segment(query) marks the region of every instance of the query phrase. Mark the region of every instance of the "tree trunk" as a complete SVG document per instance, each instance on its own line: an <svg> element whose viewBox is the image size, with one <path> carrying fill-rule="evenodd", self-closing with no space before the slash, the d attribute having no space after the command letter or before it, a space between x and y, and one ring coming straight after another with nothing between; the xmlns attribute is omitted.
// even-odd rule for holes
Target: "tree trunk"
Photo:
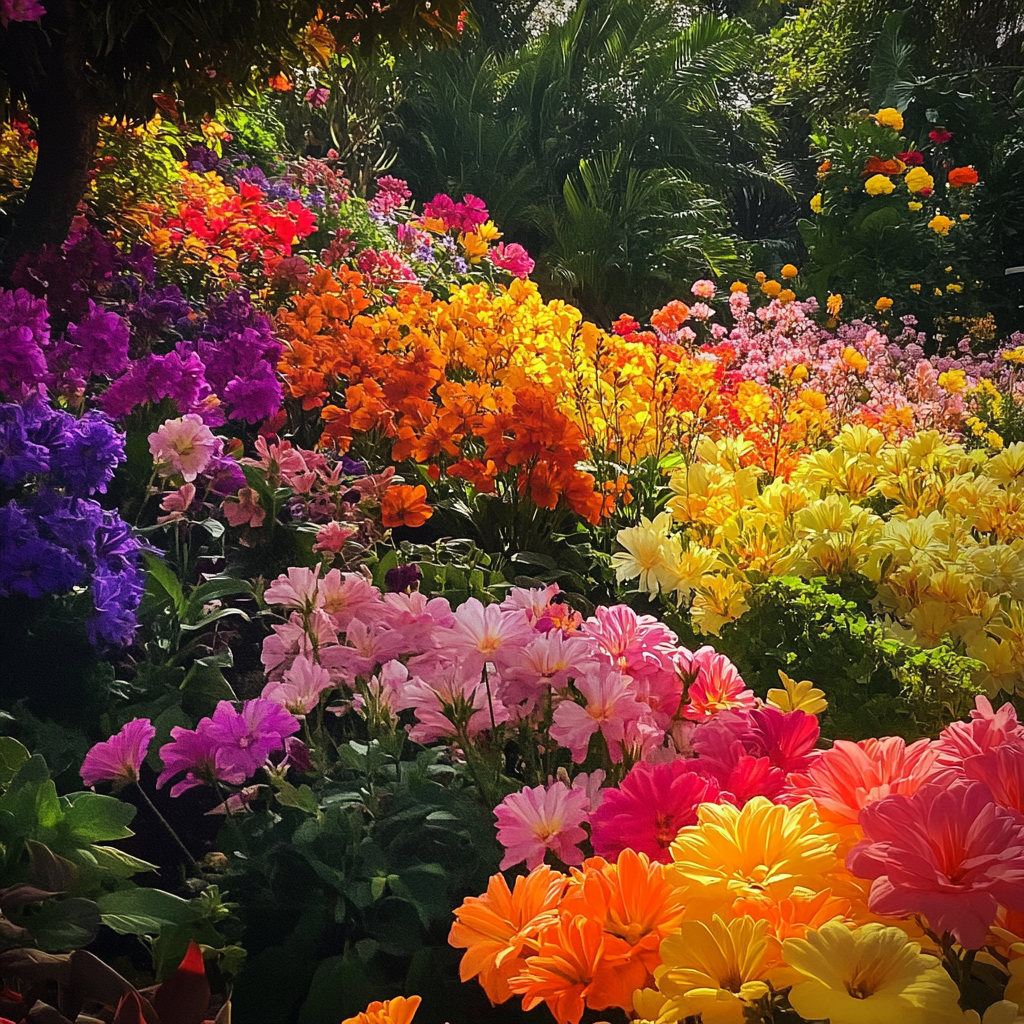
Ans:
<svg viewBox="0 0 1024 1024"><path fill-rule="evenodd" d="M98 139L99 106L89 80L77 0L48 0L41 24L11 23L0 44L0 59L14 96L22 95L36 121L37 157L34 175L22 206L0 252L0 280L7 282L19 259L48 245L59 246L66 239L87 185Z"/></svg>

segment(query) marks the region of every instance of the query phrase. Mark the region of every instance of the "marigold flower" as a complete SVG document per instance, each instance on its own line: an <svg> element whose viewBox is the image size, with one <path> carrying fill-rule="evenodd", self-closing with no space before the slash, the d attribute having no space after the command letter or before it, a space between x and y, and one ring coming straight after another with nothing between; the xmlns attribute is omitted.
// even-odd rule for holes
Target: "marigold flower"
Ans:
<svg viewBox="0 0 1024 1024"><path fill-rule="evenodd" d="M932 218L928 223L928 227L936 233L942 236L947 236L951 228L954 224L954 221L948 217L940 214Z"/></svg>
<svg viewBox="0 0 1024 1024"><path fill-rule="evenodd" d="M827 1019L833 1024L863 1024L867 1021L902 1021L929 1024L962 1024L964 1017L958 1005L959 991L939 959L921 953L921 948L900 929L873 922L852 931L840 922L829 922L800 939L787 939L783 945L783 958L802 977L789 993L792 1007L805 1019Z"/></svg>
<svg viewBox="0 0 1024 1024"><path fill-rule="evenodd" d="M977 184L979 177L977 172L972 166L953 168L948 174L948 183L951 188L964 188Z"/></svg>
<svg viewBox="0 0 1024 1024"><path fill-rule="evenodd" d="M881 126L889 127L897 131L902 131L904 127L904 120L901 113L895 108L887 107L879 110L873 117L877 124Z"/></svg>
<svg viewBox="0 0 1024 1024"><path fill-rule="evenodd" d="M880 174L876 174L865 181L865 189L869 195L874 196L891 194L895 190L895 186L888 176Z"/></svg>
<svg viewBox="0 0 1024 1024"><path fill-rule="evenodd" d="M811 211L816 214L821 214L823 210L823 198L822 193L819 192L812 197L809 203Z"/></svg>
<svg viewBox="0 0 1024 1024"><path fill-rule="evenodd" d="M433 515L433 509L426 502L426 489L424 485L392 485L387 489L381 502L382 524L390 528L405 526L413 528L421 526Z"/></svg>
<svg viewBox="0 0 1024 1024"><path fill-rule="evenodd" d="M908 171L904 179L904 182L908 190L912 193L919 193L926 189L934 189L934 179L922 166L915 166Z"/></svg>
<svg viewBox="0 0 1024 1024"><path fill-rule="evenodd" d="M893 305L893 299L883 296L876 300L875 306L876 310L883 311L890 309Z"/></svg>
<svg viewBox="0 0 1024 1024"><path fill-rule="evenodd" d="M739 292L746 293L748 290L747 286L744 282L738 281L734 281L730 286L730 293L735 293Z"/></svg>
<svg viewBox="0 0 1024 1024"><path fill-rule="evenodd" d="M778 297L782 290L781 283L773 279L770 279L763 282L761 286L763 293L772 298Z"/></svg>
<svg viewBox="0 0 1024 1024"><path fill-rule="evenodd" d="M782 268L780 272L782 277L785 279L789 279L797 277L799 273L798 269L794 264L787 263Z"/></svg>
<svg viewBox="0 0 1024 1024"><path fill-rule="evenodd" d="M378 1001L371 1002L364 1011L343 1021L342 1024L410 1024L421 1002L421 996L415 995L410 997L397 997L382 1002Z"/></svg>
<svg viewBox="0 0 1024 1024"><path fill-rule="evenodd" d="M918 212L923 208L923 204L917 201L908 201L907 205L909 210L913 212Z"/></svg>
<svg viewBox="0 0 1024 1024"><path fill-rule="evenodd" d="M782 289L779 294L778 299L783 304L787 304L794 301L796 298L795 292L790 289Z"/></svg>

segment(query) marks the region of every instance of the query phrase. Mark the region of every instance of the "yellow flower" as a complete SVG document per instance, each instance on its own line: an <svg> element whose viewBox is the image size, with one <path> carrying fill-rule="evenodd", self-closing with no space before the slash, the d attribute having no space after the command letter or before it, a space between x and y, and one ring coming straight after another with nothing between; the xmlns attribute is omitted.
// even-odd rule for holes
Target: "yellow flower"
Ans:
<svg viewBox="0 0 1024 1024"><path fill-rule="evenodd" d="M955 369L940 373L938 379L938 385L950 394L957 394L963 391L966 387L967 382L965 370L960 369Z"/></svg>
<svg viewBox="0 0 1024 1024"><path fill-rule="evenodd" d="M1002 358L1006 361L1018 364L1024 364L1024 346L1021 346L1014 349L1002 353Z"/></svg>
<svg viewBox="0 0 1024 1024"><path fill-rule="evenodd" d="M733 577L710 575L702 577L691 607L691 620L696 628L701 632L712 635L718 635L723 625L740 618L749 608L745 595L749 589L749 585Z"/></svg>
<svg viewBox="0 0 1024 1024"><path fill-rule="evenodd" d="M459 236L459 241L462 246L468 260L472 263L480 262L487 254L488 250L487 242L478 234L474 233L464 233Z"/></svg>
<svg viewBox="0 0 1024 1024"><path fill-rule="evenodd" d="M784 304L788 304L796 299L796 294L790 289L782 289L778 297L780 302Z"/></svg>
<svg viewBox="0 0 1024 1024"><path fill-rule="evenodd" d="M766 274L762 271L758 271L755 275L755 280L760 284L764 284L766 280Z"/></svg>
<svg viewBox="0 0 1024 1024"><path fill-rule="evenodd" d="M963 288L962 284L954 283L950 283L946 285L946 291L949 293L958 293L962 292Z"/></svg>
<svg viewBox="0 0 1024 1024"><path fill-rule="evenodd" d="M875 304L876 310L883 311L890 309L893 305L893 299L883 296L878 299Z"/></svg>
<svg viewBox="0 0 1024 1024"><path fill-rule="evenodd" d="M894 108L881 108L874 116L875 121L880 125L890 127L897 131L902 131L904 126L904 121L902 116L899 111Z"/></svg>
<svg viewBox="0 0 1024 1024"><path fill-rule="evenodd" d="M928 227L938 234L946 237L954 223L950 218L940 214L932 218L928 223Z"/></svg>
<svg viewBox="0 0 1024 1024"><path fill-rule="evenodd" d="M639 577L639 587L653 596L658 594L660 590L670 591L674 589L674 575L671 564L678 561L680 550L679 536L671 537L669 532L672 525L672 513L663 511L653 521L643 516L639 525L619 531L615 539L626 550L612 555L612 562L619 583Z"/></svg>
<svg viewBox="0 0 1024 1024"><path fill-rule="evenodd" d="M865 372L868 366L868 359L853 346L847 346L843 351L842 356L843 362L852 369L860 373Z"/></svg>
<svg viewBox="0 0 1024 1024"><path fill-rule="evenodd" d="M843 298L841 294L832 294L827 298L826 306L828 313L833 317L838 317L843 305Z"/></svg>
<svg viewBox="0 0 1024 1024"><path fill-rule="evenodd" d="M921 291L922 284L916 283L909 286L912 291L919 292Z"/></svg>
<svg viewBox="0 0 1024 1024"><path fill-rule="evenodd" d="M747 293L748 289L746 283L739 281L734 281L730 287L730 293L736 293L738 292Z"/></svg>
<svg viewBox="0 0 1024 1024"><path fill-rule="evenodd" d="M762 291L771 298L776 298L781 293L782 287L780 283L773 278L762 283Z"/></svg>
<svg viewBox="0 0 1024 1024"><path fill-rule="evenodd" d="M941 288L936 287L934 291L935 296L941 296L943 293Z"/></svg>
<svg viewBox="0 0 1024 1024"><path fill-rule="evenodd" d="M961 221L965 221L969 220L971 215L966 213L961 213L959 217Z"/></svg>
<svg viewBox="0 0 1024 1024"><path fill-rule="evenodd" d="M963 1024L964 1016L958 1005L959 990L936 957L922 954L920 945L911 941L903 930L873 922L852 931L839 921L831 921L808 933L805 939L787 939L783 944L783 955L787 964L802 976L789 995L790 1004L805 1019L828 1019L831 1024L865 1024L882 1021L904 1024Z"/></svg>
<svg viewBox="0 0 1024 1024"><path fill-rule="evenodd" d="M1021 1014L1017 1003L1004 999L988 1006L982 1018L973 1008L964 1012L964 1024L1019 1024L1024 1018Z"/></svg>
<svg viewBox="0 0 1024 1024"><path fill-rule="evenodd" d="M479 237L488 242L496 241L502 237L502 234L492 220L488 221L476 229L476 233Z"/></svg>
<svg viewBox="0 0 1024 1024"><path fill-rule="evenodd" d="M823 198L821 192L812 197L809 204L812 212L819 215L823 209Z"/></svg>
<svg viewBox="0 0 1024 1024"><path fill-rule="evenodd" d="M865 190L872 196L891 194L895 190L895 186L888 176L881 174L875 174L867 179L865 183Z"/></svg>
<svg viewBox="0 0 1024 1024"><path fill-rule="evenodd" d="M784 279L789 279L794 278L799 275L799 270L795 265L787 263L787 264L783 266L780 273Z"/></svg>
<svg viewBox="0 0 1024 1024"><path fill-rule="evenodd" d="M774 987L785 982L788 974L779 962L777 942L768 935L768 923L745 916L726 922L716 914L708 921L685 920L677 930L662 941L660 948L662 964L655 972L656 983L661 993L671 998L686 1018L700 1015L703 1024L742 1024L745 1008L769 994L769 982Z"/></svg>
<svg viewBox="0 0 1024 1024"><path fill-rule="evenodd" d="M816 715L822 713L828 706L824 691L817 689L811 681L805 680L798 683L780 669L778 674L783 684L784 689L774 688L767 691L767 702L785 713L799 710L809 714Z"/></svg>
<svg viewBox="0 0 1024 1024"><path fill-rule="evenodd" d="M808 379L809 373L807 366L803 363L794 365L789 373L789 378L797 382L801 382Z"/></svg>
<svg viewBox="0 0 1024 1024"><path fill-rule="evenodd" d="M934 189L934 179L922 166L917 166L910 169L905 176L904 181L908 190L912 193L918 193L926 189Z"/></svg>
<svg viewBox="0 0 1024 1024"><path fill-rule="evenodd" d="M914 212L920 211L923 207L922 203L918 201L907 201L908 209Z"/></svg>
<svg viewBox="0 0 1024 1024"><path fill-rule="evenodd" d="M994 431L988 431L983 435L990 448L1001 449L1004 444L1003 437Z"/></svg>

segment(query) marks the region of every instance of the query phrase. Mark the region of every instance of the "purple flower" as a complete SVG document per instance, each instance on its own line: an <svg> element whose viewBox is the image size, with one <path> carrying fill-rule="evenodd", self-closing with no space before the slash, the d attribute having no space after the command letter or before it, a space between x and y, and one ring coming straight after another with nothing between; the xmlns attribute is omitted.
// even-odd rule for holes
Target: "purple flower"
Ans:
<svg viewBox="0 0 1024 1024"><path fill-rule="evenodd" d="M124 646L132 643L137 625L136 613L144 588L144 574L140 571L126 571L115 573L99 568L91 575L90 586L95 613L85 624L90 643L98 649L108 646Z"/></svg>
<svg viewBox="0 0 1024 1024"><path fill-rule="evenodd" d="M21 594L31 598L39 598L48 594L65 592L86 581L86 567L64 549L40 537L24 513L12 503L0 509L0 595Z"/></svg>
<svg viewBox="0 0 1024 1024"><path fill-rule="evenodd" d="M21 407L15 404L0 405L0 484L9 487L17 485L28 475L47 472L49 468L49 452L46 447L32 442L26 432L25 417Z"/></svg>
<svg viewBox="0 0 1024 1024"><path fill-rule="evenodd" d="M46 363L44 352L50 341L49 314L45 300L36 298L23 288L12 291L0 291L0 391L12 395L25 393L42 380L46 373Z"/></svg>
<svg viewBox="0 0 1024 1024"><path fill-rule="evenodd" d="M162 746L158 753L165 767L157 779L157 786L161 788L176 775L184 771L184 777L171 788L171 797L177 797L189 789L205 784L213 786L217 780L239 785L246 777L222 771L218 768L217 755L220 744L213 732L213 724L211 718L203 718L194 731L175 726L171 731L171 742Z"/></svg>
<svg viewBox="0 0 1024 1024"><path fill-rule="evenodd" d="M211 392L205 376L205 368L198 354L191 352L179 345L175 350L165 355L149 354L135 361L128 370L106 390L100 400L103 410L114 419L129 415L136 407L150 402L155 403L165 398L172 398L183 416L195 410Z"/></svg>
<svg viewBox="0 0 1024 1024"><path fill-rule="evenodd" d="M86 755L80 773L85 785L91 787L99 781L111 781L116 791L138 780L140 769L156 730L148 719L140 718L127 722L119 732L105 741L95 744Z"/></svg>
<svg viewBox="0 0 1024 1024"><path fill-rule="evenodd" d="M219 702L212 718L211 733L219 743L217 766L249 778L265 763L270 753L282 749L285 739L300 729L299 721L273 701L260 698L244 702L241 712L236 711L229 701Z"/></svg>
<svg viewBox="0 0 1024 1024"><path fill-rule="evenodd" d="M231 408L228 418L242 420L252 423L258 423L273 416L281 408L282 398L282 391L280 382L269 364L261 363L266 370L258 372L248 379L237 377L231 380L223 391L222 396Z"/></svg>
<svg viewBox="0 0 1024 1024"><path fill-rule="evenodd" d="M88 303L88 318L77 324L70 325L67 332L69 338L78 348L71 363L85 377L96 374L114 377L128 367L129 325L117 314L103 310L90 299Z"/></svg>
<svg viewBox="0 0 1024 1024"><path fill-rule="evenodd" d="M140 296L137 302L129 307L126 314L131 326L136 342L147 344L159 338L168 330L187 318L192 310L177 286L169 286L160 290L148 291Z"/></svg>
<svg viewBox="0 0 1024 1024"><path fill-rule="evenodd" d="M104 493L118 465L125 460L125 436L117 432L102 413L91 411L69 426L62 443L51 450L51 471L55 480L71 495L82 497L98 492Z"/></svg>
<svg viewBox="0 0 1024 1024"><path fill-rule="evenodd" d="M422 573L417 565L411 563L396 566L386 572L385 577L385 585L388 591L398 593L407 592L422 579Z"/></svg>

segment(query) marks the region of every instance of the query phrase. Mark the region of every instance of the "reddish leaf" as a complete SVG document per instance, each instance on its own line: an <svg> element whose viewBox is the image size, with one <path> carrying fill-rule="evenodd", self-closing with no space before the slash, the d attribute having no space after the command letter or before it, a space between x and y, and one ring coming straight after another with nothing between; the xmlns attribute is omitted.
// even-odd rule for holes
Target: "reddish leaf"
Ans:
<svg viewBox="0 0 1024 1024"><path fill-rule="evenodd" d="M119 1004L112 1024L146 1024L141 997L133 990L124 995Z"/></svg>
<svg viewBox="0 0 1024 1024"><path fill-rule="evenodd" d="M207 981L201 948L194 942L190 942L187 952L176 972L160 985L154 998L154 1004L163 1024L203 1024L210 999L210 987Z"/></svg>

